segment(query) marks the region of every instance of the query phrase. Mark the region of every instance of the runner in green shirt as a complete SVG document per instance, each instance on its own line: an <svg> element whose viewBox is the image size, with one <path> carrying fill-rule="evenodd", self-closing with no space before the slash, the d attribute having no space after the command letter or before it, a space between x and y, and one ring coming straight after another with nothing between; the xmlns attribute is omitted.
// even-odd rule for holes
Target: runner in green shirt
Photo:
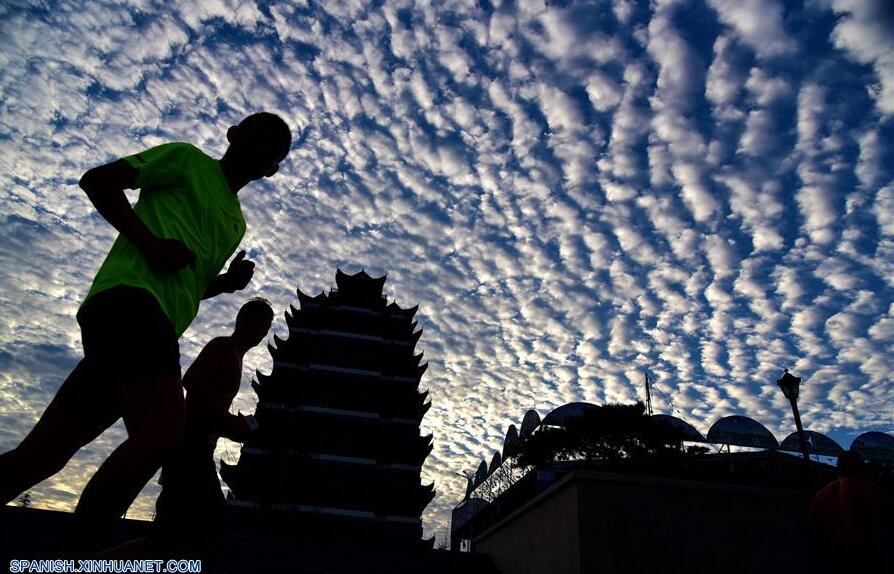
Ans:
<svg viewBox="0 0 894 574"><path fill-rule="evenodd" d="M230 145L222 158L216 161L188 143L168 143L90 170L79 181L97 211L120 232L76 315L81 328L84 357L64 382L36 425L17 448L0 456L0 504L5 504L27 488L61 470L72 455L122 417L129 437L107 458L88 483L79 500L76 512L95 523L122 516L146 483L180 443L184 412L180 372L178 339L196 315L201 299L245 288L253 274L254 264L240 251L223 274L219 274L240 243L246 226L236 194L249 182L274 175L292 145L290 129L279 116L264 112L249 116L226 133ZM123 190L140 188L140 198L132 209Z"/></svg>

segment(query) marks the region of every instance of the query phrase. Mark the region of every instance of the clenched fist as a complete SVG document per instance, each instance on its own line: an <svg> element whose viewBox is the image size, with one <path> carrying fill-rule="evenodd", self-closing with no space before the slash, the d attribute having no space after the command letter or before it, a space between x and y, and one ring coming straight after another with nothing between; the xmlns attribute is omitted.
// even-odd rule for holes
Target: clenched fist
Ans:
<svg viewBox="0 0 894 574"><path fill-rule="evenodd" d="M241 250L231 262L228 267L226 274L226 284L227 290L231 292L240 290L245 288L253 277L255 263L250 260L245 259L246 255L246 250Z"/></svg>

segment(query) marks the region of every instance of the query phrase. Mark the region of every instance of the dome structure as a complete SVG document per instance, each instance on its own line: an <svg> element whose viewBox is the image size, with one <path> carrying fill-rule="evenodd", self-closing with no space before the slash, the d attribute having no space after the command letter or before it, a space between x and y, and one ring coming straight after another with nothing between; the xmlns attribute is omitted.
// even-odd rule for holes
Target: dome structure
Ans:
<svg viewBox="0 0 894 574"><path fill-rule="evenodd" d="M887 433L876 431L871 431L862 434L855 438L851 445L851 449L856 451L867 460L872 461L894 463L894 437Z"/></svg>
<svg viewBox="0 0 894 574"><path fill-rule="evenodd" d="M804 430L805 436L808 443L808 453L823 456L839 456L844 450L836 441L820 433L809 430ZM779 450L794 452L800 452L801 449L799 437L797 432L793 432L784 439L779 446Z"/></svg>
<svg viewBox="0 0 894 574"><path fill-rule="evenodd" d="M679 418L669 415L657 414L650 416L651 420L661 428L670 431L670 434L679 436L678 440L690 442L708 442L702 434L689 423Z"/></svg>
<svg viewBox="0 0 894 574"><path fill-rule="evenodd" d="M488 475L493 474L502 464L501 452L495 452L492 458L488 471Z"/></svg>
<svg viewBox="0 0 894 574"><path fill-rule="evenodd" d="M477 469L473 478L473 483L475 487L476 487L486 480L488 473L488 467L486 461L482 460L479 465Z"/></svg>
<svg viewBox="0 0 894 574"><path fill-rule="evenodd" d="M722 444L755 448L774 449L778 448L778 441L768 429L760 423L745 416L734 415L721 418L712 425L707 434L707 442L715 444Z"/></svg>
<svg viewBox="0 0 894 574"><path fill-rule="evenodd" d="M517 454L518 450L519 435L517 429L513 423L507 430L503 445L502 454L503 460L514 457Z"/></svg>
<svg viewBox="0 0 894 574"><path fill-rule="evenodd" d="M524 438L533 432L542 423L539 414L534 410L532 409L526 412L524 416L519 434L519 438Z"/></svg>
<svg viewBox="0 0 894 574"><path fill-rule="evenodd" d="M596 411L599 408L593 404L585 402L572 402L560 406L554 409L548 414L544 418L541 424L547 426L565 426L570 419L578 417L587 413Z"/></svg>

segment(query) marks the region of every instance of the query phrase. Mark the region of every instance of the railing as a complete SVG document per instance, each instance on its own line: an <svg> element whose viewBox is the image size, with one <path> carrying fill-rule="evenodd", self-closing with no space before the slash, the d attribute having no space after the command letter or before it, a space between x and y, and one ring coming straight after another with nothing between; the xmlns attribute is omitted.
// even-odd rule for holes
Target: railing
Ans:
<svg viewBox="0 0 894 574"><path fill-rule="evenodd" d="M479 498L488 502L492 502L510 487L530 472L533 468L529 467L522 468L517 466L514 458L507 458L496 470L488 475L485 480L475 486L470 494L469 498Z"/></svg>

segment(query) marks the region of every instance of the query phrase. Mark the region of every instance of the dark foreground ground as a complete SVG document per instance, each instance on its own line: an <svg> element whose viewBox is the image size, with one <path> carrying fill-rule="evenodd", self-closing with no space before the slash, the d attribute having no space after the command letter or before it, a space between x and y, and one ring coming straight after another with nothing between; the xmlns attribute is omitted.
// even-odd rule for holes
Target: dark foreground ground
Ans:
<svg viewBox="0 0 894 574"><path fill-rule="evenodd" d="M144 558L167 559L202 559L202 573L219 574L253 573L362 574L372 573L385 574L434 573L498 574L491 561L482 555L416 548L396 548L356 541L340 541L332 539L312 539L289 540L247 535L232 535L224 538L214 550L205 552L172 550L142 554ZM71 513L0 506L0 572L6 572L12 559L63 558L97 558L96 554L79 553L71 544L72 538L77 536L79 525ZM100 544L107 549L146 536L151 532L151 522L122 519ZM100 558L124 558L120 554Z"/></svg>

